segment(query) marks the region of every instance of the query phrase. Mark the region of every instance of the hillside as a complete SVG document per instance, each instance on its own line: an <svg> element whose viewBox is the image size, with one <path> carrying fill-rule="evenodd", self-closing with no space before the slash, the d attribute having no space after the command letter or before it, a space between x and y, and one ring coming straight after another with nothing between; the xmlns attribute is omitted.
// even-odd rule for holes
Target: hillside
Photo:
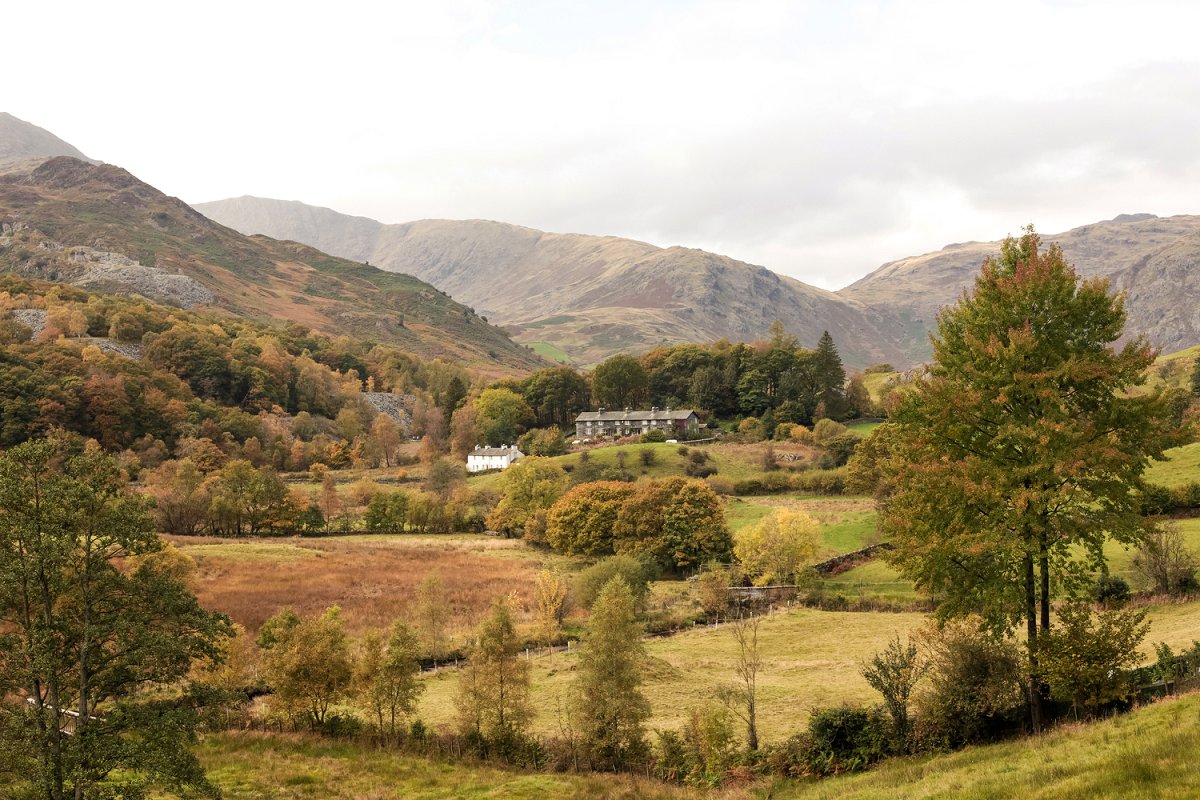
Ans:
<svg viewBox="0 0 1200 800"><path fill-rule="evenodd" d="M84 154L74 147L46 130L18 118L6 112L0 112L0 170L34 162L57 156L67 156L86 161L91 161Z"/></svg>
<svg viewBox="0 0 1200 800"><path fill-rule="evenodd" d="M753 340L765 337L771 323L778 318L803 343L811 347L828 328L849 365L858 367L881 361L907 363L906 338L922 334L885 309L875 309L729 257L682 247L663 248L623 238L551 233L497 222L434 220L388 225L294 202L244 197L195 205L202 213L239 230L299 241L345 257L417 275L506 327L519 342L552 344L581 364L593 364L614 353L644 351L660 344L721 339Z"/></svg>
<svg viewBox="0 0 1200 800"><path fill-rule="evenodd" d="M349 334L396 345L424 358L448 356L493 376L517 373L545 364L540 358L440 291L413 277L330 256L305 245L243 235L209 220L179 200L167 196L122 169L61 156L0 174L0 267L24 276L66 281L109 293L135 293L184 307L213 310L254 319L295 322L329 334Z"/></svg>
<svg viewBox="0 0 1200 800"><path fill-rule="evenodd" d="M1200 284L1195 267L1200 263L1200 216L1178 216L1161 218L1148 214L1136 214L1043 236L1043 242L1060 244L1068 261L1085 277L1108 277L1115 288L1128 291L1128 333L1145 333L1154 345L1170 352L1200 342ZM931 325L939 308L953 302L972 285L983 259L998 252L1000 241L951 244L941 250L890 262L838 293L868 306L889 308Z"/></svg>

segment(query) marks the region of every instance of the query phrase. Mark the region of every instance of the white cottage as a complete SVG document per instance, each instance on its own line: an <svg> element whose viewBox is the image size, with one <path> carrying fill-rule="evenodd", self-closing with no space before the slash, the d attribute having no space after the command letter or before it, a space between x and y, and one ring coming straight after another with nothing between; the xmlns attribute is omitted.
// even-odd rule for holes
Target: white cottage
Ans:
<svg viewBox="0 0 1200 800"><path fill-rule="evenodd" d="M467 458L467 471L471 473L497 469L505 469L516 461L524 457L523 453L515 446L510 447L506 445L501 447L482 447L477 445Z"/></svg>

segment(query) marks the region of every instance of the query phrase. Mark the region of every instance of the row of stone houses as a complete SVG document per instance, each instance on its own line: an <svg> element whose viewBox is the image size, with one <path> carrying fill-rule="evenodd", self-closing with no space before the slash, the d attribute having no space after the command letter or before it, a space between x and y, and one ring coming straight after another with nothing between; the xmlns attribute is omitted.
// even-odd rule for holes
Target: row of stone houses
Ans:
<svg viewBox="0 0 1200 800"><path fill-rule="evenodd" d="M669 437L697 433L699 426L699 419L695 411L690 409L674 410L670 408L660 409L656 407L647 410L608 411L602 408L595 412L583 412L576 419L576 438L588 438L639 435L654 430L663 430Z"/></svg>
<svg viewBox="0 0 1200 800"><path fill-rule="evenodd" d="M659 429L672 438L687 435L693 435L699 430L699 418L692 409L674 410L670 408L660 409L655 407L648 410L638 410L626 409L622 412L610 412L603 408L595 412L582 412L576 419L576 438L583 439L637 435ZM478 446L467 456L467 471L472 473L496 469L505 469L525 455L515 446L504 445L500 447L486 447Z"/></svg>

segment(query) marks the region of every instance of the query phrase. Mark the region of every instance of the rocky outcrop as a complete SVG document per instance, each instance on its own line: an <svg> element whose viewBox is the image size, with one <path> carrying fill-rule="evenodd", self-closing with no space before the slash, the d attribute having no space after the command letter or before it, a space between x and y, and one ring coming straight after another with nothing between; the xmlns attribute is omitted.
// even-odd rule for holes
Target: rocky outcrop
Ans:
<svg viewBox="0 0 1200 800"><path fill-rule="evenodd" d="M406 433L409 429L412 417L412 411L417 398L413 395L378 392L363 392L360 396L367 403L379 412L384 414L400 425Z"/></svg>

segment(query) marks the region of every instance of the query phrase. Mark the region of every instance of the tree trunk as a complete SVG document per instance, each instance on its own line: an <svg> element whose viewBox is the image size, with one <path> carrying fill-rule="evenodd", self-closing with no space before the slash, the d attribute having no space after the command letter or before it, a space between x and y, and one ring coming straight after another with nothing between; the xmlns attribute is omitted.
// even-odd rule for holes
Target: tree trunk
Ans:
<svg viewBox="0 0 1200 800"><path fill-rule="evenodd" d="M1042 731L1042 697L1039 687L1040 682L1036 650L1038 631L1038 609L1034 558L1032 552L1027 552L1024 557L1024 576L1026 595L1027 640L1029 673L1028 678L1031 729L1036 734Z"/></svg>

